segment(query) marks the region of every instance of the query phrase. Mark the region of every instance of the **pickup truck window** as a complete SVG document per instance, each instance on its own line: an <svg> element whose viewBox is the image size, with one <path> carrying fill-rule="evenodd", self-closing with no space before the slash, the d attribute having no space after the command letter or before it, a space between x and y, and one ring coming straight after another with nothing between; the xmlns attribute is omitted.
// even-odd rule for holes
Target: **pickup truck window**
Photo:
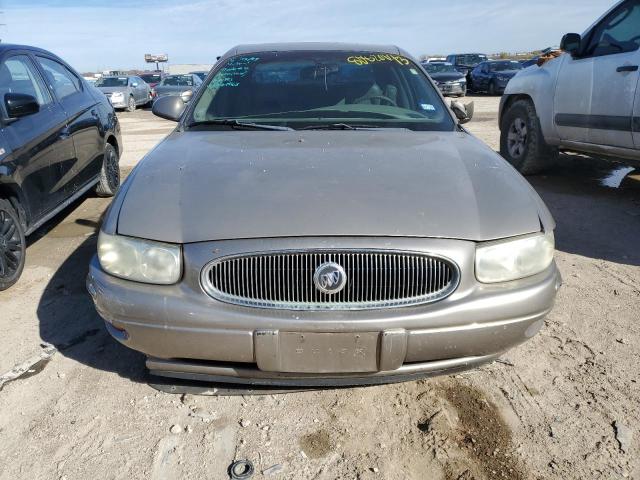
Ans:
<svg viewBox="0 0 640 480"><path fill-rule="evenodd" d="M640 46L640 0L635 0L623 4L604 19L600 24L596 26L590 37L584 56L591 57L623 53L637 50Z"/></svg>

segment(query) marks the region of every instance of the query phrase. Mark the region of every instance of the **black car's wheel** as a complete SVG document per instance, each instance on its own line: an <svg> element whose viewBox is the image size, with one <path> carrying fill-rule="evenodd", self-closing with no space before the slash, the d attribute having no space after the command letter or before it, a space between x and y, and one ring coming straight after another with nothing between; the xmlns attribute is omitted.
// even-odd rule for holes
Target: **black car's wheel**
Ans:
<svg viewBox="0 0 640 480"><path fill-rule="evenodd" d="M130 96L128 102L127 111L130 112L134 112L136 109L136 104L135 100L133 96Z"/></svg>
<svg viewBox="0 0 640 480"><path fill-rule="evenodd" d="M9 201L0 198L0 291L7 289L17 282L24 268L26 249L26 244L23 226L20 222L17 212Z"/></svg>
<svg viewBox="0 0 640 480"><path fill-rule="evenodd" d="M553 148L546 144L534 106L530 100L518 100L509 106L503 116L501 124L500 151L501 155L521 173L527 175L539 173L549 166L557 156L557 149Z"/></svg>
<svg viewBox="0 0 640 480"><path fill-rule="evenodd" d="M97 195L103 197L111 197L116 193L120 185L120 179L119 158L116 149L110 144L106 144L103 159L103 164L100 174L100 178L95 190Z"/></svg>
<svg viewBox="0 0 640 480"><path fill-rule="evenodd" d="M492 79L489 83L488 88L488 94L493 96L497 94L495 82Z"/></svg>

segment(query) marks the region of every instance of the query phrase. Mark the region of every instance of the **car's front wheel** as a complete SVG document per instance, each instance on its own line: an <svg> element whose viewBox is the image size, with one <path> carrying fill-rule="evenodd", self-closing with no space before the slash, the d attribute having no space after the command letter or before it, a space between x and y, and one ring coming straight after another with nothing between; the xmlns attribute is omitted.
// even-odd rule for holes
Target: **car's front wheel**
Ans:
<svg viewBox="0 0 640 480"><path fill-rule="evenodd" d="M557 149L553 148L546 144L533 103L525 98L512 103L504 114L501 123L500 150L501 155L521 173L527 175L539 173L548 167L553 161L557 155Z"/></svg>
<svg viewBox="0 0 640 480"><path fill-rule="evenodd" d="M495 83L492 79L489 83L488 88L488 94L493 96L497 95L497 92Z"/></svg>
<svg viewBox="0 0 640 480"><path fill-rule="evenodd" d="M130 96L128 102L127 111L130 112L134 112L136 109L136 104L135 100L133 96Z"/></svg>
<svg viewBox="0 0 640 480"><path fill-rule="evenodd" d="M116 193L120 185L120 174L118 153L113 145L106 143L103 158L103 163L98 184L97 183L95 191L97 195L103 197L111 197Z"/></svg>
<svg viewBox="0 0 640 480"><path fill-rule="evenodd" d="M17 282L22 273L24 267L26 251L26 242L23 227L19 219L18 213L9 201L0 198L0 291L7 289Z"/></svg>

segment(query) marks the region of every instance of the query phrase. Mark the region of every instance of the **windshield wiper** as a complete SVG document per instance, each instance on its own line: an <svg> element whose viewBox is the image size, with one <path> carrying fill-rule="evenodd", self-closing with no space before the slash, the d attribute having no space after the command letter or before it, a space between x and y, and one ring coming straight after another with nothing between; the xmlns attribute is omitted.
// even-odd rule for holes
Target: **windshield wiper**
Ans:
<svg viewBox="0 0 640 480"><path fill-rule="evenodd" d="M329 124L312 125L300 128L300 130L350 130L373 129L381 128L382 127L367 125L349 124L343 123L331 123Z"/></svg>
<svg viewBox="0 0 640 480"><path fill-rule="evenodd" d="M214 125L230 126L231 128L246 129L264 130L287 131L294 131L291 127L272 125L238 121L237 119L211 119L213 120L197 121L193 122L187 125L188 128L199 126Z"/></svg>

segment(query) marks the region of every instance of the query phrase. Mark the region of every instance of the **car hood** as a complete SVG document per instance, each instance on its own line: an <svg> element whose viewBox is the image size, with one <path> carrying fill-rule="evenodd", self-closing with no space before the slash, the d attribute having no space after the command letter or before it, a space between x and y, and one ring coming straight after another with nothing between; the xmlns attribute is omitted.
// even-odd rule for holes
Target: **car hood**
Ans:
<svg viewBox="0 0 640 480"><path fill-rule="evenodd" d="M126 86L116 87L102 87L98 86L97 89L104 93L110 93L119 92L128 93L130 90L130 88Z"/></svg>
<svg viewBox="0 0 640 480"><path fill-rule="evenodd" d="M440 73L436 73L430 74L431 78L436 81L442 82L444 81L448 81L461 80L465 78L465 76L459 72L444 72Z"/></svg>
<svg viewBox="0 0 640 480"><path fill-rule="evenodd" d="M406 236L450 238L483 241L540 231L540 199L523 177L494 152L473 136L462 132L416 132L399 129L374 131L200 131L174 132L149 153L134 170L123 189L124 198L113 203L120 206L117 228L119 234L168 242L181 243L240 238L318 236Z"/></svg>

